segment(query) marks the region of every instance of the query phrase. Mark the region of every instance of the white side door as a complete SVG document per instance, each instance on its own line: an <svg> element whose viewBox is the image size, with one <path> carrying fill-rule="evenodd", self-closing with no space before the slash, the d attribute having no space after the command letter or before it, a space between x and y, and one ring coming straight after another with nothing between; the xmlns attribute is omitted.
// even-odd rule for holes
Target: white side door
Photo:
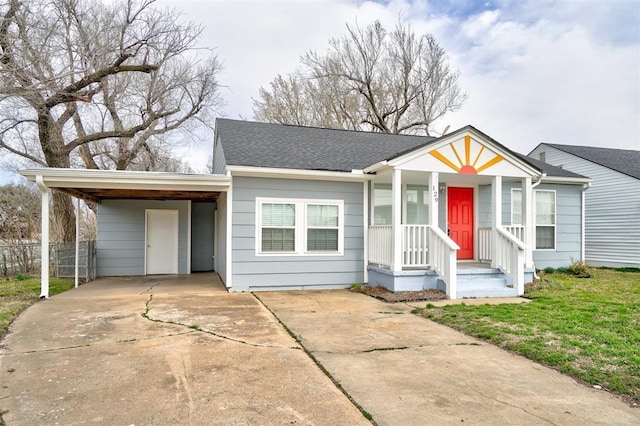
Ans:
<svg viewBox="0 0 640 426"><path fill-rule="evenodd" d="M146 245L145 274L178 274L178 210L154 210L148 209L146 212Z"/></svg>

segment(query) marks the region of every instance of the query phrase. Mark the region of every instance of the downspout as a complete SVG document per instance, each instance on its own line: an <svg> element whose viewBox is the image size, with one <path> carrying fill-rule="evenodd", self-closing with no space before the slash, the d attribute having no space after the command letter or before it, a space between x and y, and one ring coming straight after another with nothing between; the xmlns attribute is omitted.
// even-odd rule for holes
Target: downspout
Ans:
<svg viewBox="0 0 640 426"><path fill-rule="evenodd" d="M42 175L37 175L35 181L41 193L41 292L40 299L49 299L49 189L44 183Z"/></svg>
<svg viewBox="0 0 640 426"><path fill-rule="evenodd" d="M586 244L585 240L586 234L586 226L585 222L586 216L586 202L585 204L586 196L586 192L591 186L591 182L589 182L584 184L581 193L581 258L582 262L586 262L586 249L585 251Z"/></svg>
<svg viewBox="0 0 640 426"><path fill-rule="evenodd" d="M532 193L533 194L534 189L542 183L543 178L547 176L547 173L543 172L539 177L539 178L536 182L531 185ZM539 280L541 278L537 275L536 270L535 263L533 263L533 275L535 279ZM534 231L535 233L535 228Z"/></svg>
<svg viewBox="0 0 640 426"><path fill-rule="evenodd" d="M543 173L545 172L541 173L541 174L536 182L532 184L532 190L536 188L541 182L542 184L543 177L544 179L547 175L547 173Z"/></svg>

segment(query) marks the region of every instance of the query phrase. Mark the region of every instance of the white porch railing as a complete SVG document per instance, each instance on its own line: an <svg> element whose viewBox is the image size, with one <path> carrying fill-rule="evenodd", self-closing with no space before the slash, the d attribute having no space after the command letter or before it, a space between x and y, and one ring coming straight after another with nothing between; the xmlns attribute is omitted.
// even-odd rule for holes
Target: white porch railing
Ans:
<svg viewBox="0 0 640 426"><path fill-rule="evenodd" d="M409 267L427 267L429 263L428 253L429 249L429 240L428 225L402 225L402 252L403 254L402 265Z"/></svg>
<svg viewBox="0 0 640 426"><path fill-rule="evenodd" d="M506 275L517 290L518 295L524 294L524 277L525 247L524 243L502 227L497 227L496 231L496 251L495 249L496 258L493 263Z"/></svg>
<svg viewBox="0 0 640 426"><path fill-rule="evenodd" d="M514 236L519 240L526 243L525 238L525 227L521 225L503 225L503 228Z"/></svg>
<svg viewBox="0 0 640 426"><path fill-rule="evenodd" d="M457 283L457 251L460 247L437 226L428 226L429 232L429 239L431 247L429 259L431 267L443 277L446 285L446 294L451 299L456 299Z"/></svg>
<svg viewBox="0 0 640 426"><path fill-rule="evenodd" d="M456 299L456 293L457 251L460 247L439 228L426 225L402 225L402 267L431 267L444 279L446 286L446 292L450 299ZM390 267L393 263L393 227L389 225L375 225L369 227L368 242L369 263Z"/></svg>
<svg viewBox="0 0 640 426"><path fill-rule="evenodd" d="M393 262L393 229L392 225L374 225L369 227L368 238L368 258L369 263L387 266L388 268Z"/></svg>
<svg viewBox="0 0 640 426"><path fill-rule="evenodd" d="M483 261L490 261L492 257L491 246L491 227L483 227L478 229L478 260Z"/></svg>

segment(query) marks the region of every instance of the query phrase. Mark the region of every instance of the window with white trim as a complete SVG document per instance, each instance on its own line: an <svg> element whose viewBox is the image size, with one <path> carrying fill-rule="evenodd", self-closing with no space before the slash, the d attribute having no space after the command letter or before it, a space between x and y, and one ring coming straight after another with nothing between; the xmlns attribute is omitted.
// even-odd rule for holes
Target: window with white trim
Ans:
<svg viewBox="0 0 640 426"><path fill-rule="evenodd" d="M339 210L338 205L324 204L306 204L306 233L307 237L306 242L306 252L318 251L323 252L332 251L337 252L339 248L338 242L339 236Z"/></svg>
<svg viewBox="0 0 640 426"><path fill-rule="evenodd" d="M555 250L556 203L556 195L555 191L547 190L534 190L535 218L535 250ZM512 188L511 193L511 225L522 225L522 193L521 189Z"/></svg>
<svg viewBox="0 0 640 426"><path fill-rule="evenodd" d="M344 209L342 200L269 199L260 197L256 201L256 255L322 255L326 254L339 255L343 253L343 235Z"/></svg>
<svg viewBox="0 0 640 426"><path fill-rule="evenodd" d="M522 216L522 193L521 189L511 188L511 225L523 225Z"/></svg>
<svg viewBox="0 0 640 426"><path fill-rule="evenodd" d="M555 238L556 234L556 192L549 190L535 190L534 194L535 202L535 219L536 227L535 238L537 250L554 250L556 246Z"/></svg>
<svg viewBox="0 0 640 426"><path fill-rule="evenodd" d="M295 247L296 205L291 203L274 203L261 203L261 232L261 252L295 252Z"/></svg>

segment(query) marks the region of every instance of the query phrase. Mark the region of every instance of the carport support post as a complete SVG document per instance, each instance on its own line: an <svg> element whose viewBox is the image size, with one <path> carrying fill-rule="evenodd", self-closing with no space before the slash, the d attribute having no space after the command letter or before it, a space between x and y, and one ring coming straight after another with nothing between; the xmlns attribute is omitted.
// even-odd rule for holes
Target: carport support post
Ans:
<svg viewBox="0 0 640 426"><path fill-rule="evenodd" d="M38 175L36 178L36 183L41 193L41 293L40 298L49 298L49 189L45 186L42 175Z"/></svg>
<svg viewBox="0 0 640 426"><path fill-rule="evenodd" d="M80 198L76 198L76 227L75 232L76 230L75 241L75 270L74 274L75 278L74 283L75 283L75 288L79 287L78 286L79 280L79 243L80 231L79 233L80 217L81 213L80 208Z"/></svg>

